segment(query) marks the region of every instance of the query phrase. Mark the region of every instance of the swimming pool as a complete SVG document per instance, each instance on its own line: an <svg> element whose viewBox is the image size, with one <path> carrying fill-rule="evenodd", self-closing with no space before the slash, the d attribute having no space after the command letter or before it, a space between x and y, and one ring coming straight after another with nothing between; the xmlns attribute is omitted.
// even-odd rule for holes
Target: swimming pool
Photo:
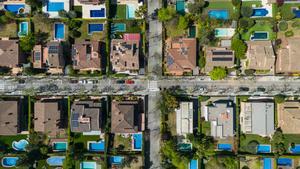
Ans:
<svg viewBox="0 0 300 169"><path fill-rule="evenodd" d="M105 17L105 8L101 8L100 10L90 10L90 17L95 18L96 17L100 18L101 17Z"/></svg>
<svg viewBox="0 0 300 169"><path fill-rule="evenodd" d="M264 158L263 161L263 169L272 169L273 167L272 163L272 159L270 158Z"/></svg>
<svg viewBox="0 0 300 169"><path fill-rule="evenodd" d="M133 4L127 4L126 7L127 19L134 19L135 17L135 11L137 10L137 6Z"/></svg>
<svg viewBox="0 0 300 169"><path fill-rule="evenodd" d="M63 10L64 10L64 2L47 2L47 11L52 12L57 12Z"/></svg>
<svg viewBox="0 0 300 169"><path fill-rule="evenodd" d="M198 169L198 160L194 159L192 159L189 164L189 169Z"/></svg>
<svg viewBox="0 0 300 169"><path fill-rule="evenodd" d="M300 18L300 10L298 9L293 9L293 13L294 13L296 18Z"/></svg>
<svg viewBox="0 0 300 169"><path fill-rule="evenodd" d="M185 14L185 1L183 0L176 0L176 11L180 14Z"/></svg>
<svg viewBox="0 0 300 169"><path fill-rule="evenodd" d="M292 159L288 158L278 158L277 161L277 166L287 166L292 167L293 162Z"/></svg>
<svg viewBox="0 0 300 169"><path fill-rule="evenodd" d="M143 137L142 133L137 133L133 134L132 138L133 144L133 150L142 150Z"/></svg>
<svg viewBox="0 0 300 169"><path fill-rule="evenodd" d="M268 40L269 38L269 32L259 31L257 31L253 33L250 38L252 41L261 40Z"/></svg>
<svg viewBox="0 0 300 169"><path fill-rule="evenodd" d="M5 6L4 4L4 9L7 11L17 14L19 14L21 9L25 9L25 4L6 4Z"/></svg>
<svg viewBox="0 0 300 169"><path fill-rule="evenodd" d="M189 29L189 36L187 37L191 38L195 38L196 36L196 26L190 26Z"/></svg>
<svg viewBox="0 0 300 169"><path fill-rule="evenodd" d="M295 144L295 146L293 147L290 146L289 149L290 153L295 154L299 154L300 152L300 144Z"/></svg>
<svg viewBox="0 0 300 169"><path fill-rule="evenodd" d="M102 32L104 29L104 25L102 24L95 23L92 23L88 24L88 34L90 35L95 32Z"/></svg>
<svg viewBox="0 0 300 169"><path fill-rule="evenodd" d="M119 32L125 32L126 30L126 24L124 23L114 23L113 25L112 23L111 29L112 33Z"/></svg>
<svg viewBox="0 0 300 169"><path fill-rule="evenodd" d="M257 153L271 153L271 145L265 144L259 144L257 147Z"/></svg>
<svg viewBox="0 0 300 169"><path fill-rule="evenodd" d="M68 146L66 145L68 145L67 142L53 142L52 147L53 151L66 151Z"/></svg>
<svg viewBox="0 0 300 169"><path fill-rule="evenodd" d="M95 152L104 152L105 148L105 141L101 141L97 142L93 141L88 141L88 145L87 149L90 151Z"/></svg>
<svg viewBox="0 0 300 169"><path fill-rule="evenodd" d="M192 150L192 144L190 143L179 143L178 146L178 150L181 151L188 151Z"/></svg>
<svg viewBox="0 0 300 169"><path fill-rule="evenodd" d="M64 163L65 157L63 156L51 156L53 157L49 157L46 161L48 165L53 166L63 166L63 161Z"/></svg>
<svg viewBox="0 0 300 169"><path fill-rule="evenodd" d="M29 143L27 140L23 139L18 141L13 141L12 144L12 148L17 151L25 151L26 149L26 147Z"/></svg>
<svg viewBox="0 0 300 169"><path fill-rule="evenodd" d="M84 161L86 162L81 162L80 167L80 169L96 169L96 162L88 162Z"/></svg>
<svg viewBox="0 0 300 169"><path fill-rule="evenodd" d="M110 159L110 163L113 164L118 165L122 164L124 157L120 156L111 156Z"/></svg>
<svg viewBox="0 0 300 169"><path fill-rule="evenodd" d="M269 11L264 8L255 8L254 7L252 16L255 17L262 17L267 16L269 12L267 12Z"/></svg>
<svg viewBox="0 0 300 169"><path fill-rule="evenodd" d="M65 35L64 36L65 28L65 27L63 23L55 23L54 26L54 39L57 40L63 40Z"/></svg>
<svg viewBox="0 0 300 169"><path fill-rule="evenodd" d="M22 22L20 23L19 24L19 30L18 35L19 37L23 37L27 35L28 35L28 22Z"/></svg>
<svg viewBox="0 0 300 169"><path fill-rule="evenodd" d="M211 10L208 12L208 16L211 18L216 19L226 20L229 19L229 14L228 10Z"/></svg>
<svg viewBox="0 0 300 169"><path fill-rule="evenodd" d="M232 37L234 35L235 31L235 29L231 28L216 28L215 31L215 37Z"/></svg>
<svg viewBox="0 0 300 169"><path fill-rule="evenodd" d="M218 150L223 151L231 151L232 149L232 145L230 144L218 144L217 147Z"/></svg>
<svg viewBox="0 0 300 169"><path fill-rule="evenodd" d="M1 163L3 167L15 167L17 164L18 159L19 161L19 157L3 157Z"/></svg>

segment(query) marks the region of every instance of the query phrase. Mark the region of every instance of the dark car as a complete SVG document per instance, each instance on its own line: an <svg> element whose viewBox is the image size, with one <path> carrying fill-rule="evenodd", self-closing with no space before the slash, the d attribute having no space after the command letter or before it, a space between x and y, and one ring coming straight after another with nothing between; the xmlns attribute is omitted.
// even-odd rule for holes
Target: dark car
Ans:
<svg viewBox="0 0 300 169"><path fill-rule="evenodd" d="M125 82L125 80L117 80L116 83L119 84L124 84Z"/></svg>
<svg viewBox="0 0 300 169"><path fill-rule="evenodd" d="M265 92L266 90L266 89L262 87L258 87L257 90L259 92Z"/></svg>
<svg viewBox="0 0 300 169"><path fill-rule="evenodd" d="M239 90L245 92L249 91L249 88L247 87L240 87Z"/></svg>

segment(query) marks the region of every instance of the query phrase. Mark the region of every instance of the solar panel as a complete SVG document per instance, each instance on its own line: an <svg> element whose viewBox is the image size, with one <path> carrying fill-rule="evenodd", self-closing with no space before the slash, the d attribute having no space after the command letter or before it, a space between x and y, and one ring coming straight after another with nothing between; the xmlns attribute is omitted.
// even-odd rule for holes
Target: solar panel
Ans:
<svg viewBox="0 0 300 169"><path fill-rule="evenodd" d="M49 46L48 49L48 53L58 53L58 46Z"/></svg>
<svg viewBox="0 0 300 169"><path fill-rule="evenodd" d="M230 57L215 57L211 59L213 60L211 61L231 61L234 59Z"/></svg>
<svg viewBox="0 0 300 169"><path fill-rule="evenodd" d="M78 119L80 115L77 113L73 113L72 118L72 120L78 120Z"/></svg>
<svg viewBox="0 0 300 169"><path fill-rule="evenodd" d="M168 65L172 65L174 62L173 58L169 57L167 57L167 63Z"/></svg>
<svg viewBox="0 0 300 169"><path fill-rule="evenodd" d="M213 53L212 51L213 55L231 55L234 53L231 51L213 51Z"/></svg>
<svg viewBox="0 0 300 169"><path fill-rule="evenodd" d="M39 61L41 58L41 53L39 52L35 52L34 55L34 59L35 61Z"/></svg>
<svg viewBox="0 0 300 169"><path fill-rule="evenodd" d="M79 127L79 122L77 121L72 121L72 127Z"/></svg>

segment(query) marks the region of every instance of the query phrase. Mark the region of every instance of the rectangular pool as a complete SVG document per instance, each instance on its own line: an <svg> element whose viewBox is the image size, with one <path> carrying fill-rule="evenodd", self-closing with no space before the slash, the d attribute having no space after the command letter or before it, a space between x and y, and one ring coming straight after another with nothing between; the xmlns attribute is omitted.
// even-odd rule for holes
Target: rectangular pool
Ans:
<svg viewBox="0 0 300 169"><path fill-rule="evenodd" d="M90 35L95 32L102 32L104 29L104 25L102 24L95 23L92 23L88 24L88 34Z"/></svg>
<svg viewBox="0 0 300 169"><path fill-rule="evenodd" d="M229 11L227 10L211 10L208 12L208 16L213 19L228 20L229 18Z"/></svg>
<svg viewBox="0 0 300 169"><path fill-rule="evenodd" d="M183 0L176 0L176 11L180 14L185 14L185 1Z"/></svg>
<svg viewBox="0 0 300 169"><path fill-rule="evenodd" d="M112 23L111 29L112 33L119 32L125 32L126 30L126 24L124 23L114 23L113 25Z"/></svg>
<svg viewBox="0 0 300 169"><path fill-rule="evenodd" d="M215 31L215 37L232 37L234 35L235 31L235 29L231 28L216 28Z"/></svg>
<svg viewBox="0 0 300 169"><path fill-rule="evenodd" d="M271 153L271 145L265 144L259 144L257 147L257 153Z"/></svg>
<svg viewBox="0 0 300 169"><path fill-rule="evenodd" d="M105 17L105 8L101 8L100 10L90 10L90 17L95 18L96 17L101 18Z"/></svg>
<svg viewBox="0 0 300 169"><path fill-rule="evenodd" d="M295 144L295 146L293 147L289 147L289 149L290 153L295 154L299 154L300 152L300 144Z"/></svg>
<svg viewBox="0 0 300 169"><path fill-rule="evenodd" d="M134 19L135 17L135 11L137 10L137 6L133 4L128 4L127 3L126 8L127 19Z"/></svg>
<svg viewBox="0 0 300 169"><path fill-rule="evenodd" d="M232 149L232 145L230 144L218 144L217 147L218 150L223 151L231 151Z"/></svg>
<svg viewBox="0 0 300 169"><path fill-rule="evenodd" d="M192 159L189 164L189 169L198 169L198 160L194 159Z"/></svg>
<svg viewBox="0 0 300 169"><path fill-rule="evenodd" d="M93 142L89 141L88 144L88 150L94 152L104 152L105 148L105 141L94 142L93 140Z"/></svg>
<svg viewBox="0 0 300 169"><path fill-rule="evenodd" d="M292 167L293 163L292 159L288 158L278 158L277 161L277 166L287 166Z"/></svg>
<svg viewBox="0 0 300 169"><path fill-rule="evenodd" d="M19 28L18 35L19 37L23 37L27 35L28 35L28 22L22 22L20 23L19 24Z"/></svg>
<svg viewBox="0 0 300 169"><path fill-rule="evenodd" d="M141 136L143 136L142 133L135 133L135 135L134 133L132 137L133 141L133 149L136 150L142 150L143 137Z"/></svg>
<svg viewBox="0 0 300 169"><path fill-rule="evenodd" d="M55 151L66 151L67 149L67 142L53 142L52 147L54 152Z"/></svg>
<svg viewBox="0 0 300 169"><path fill-rule="evenodd" d="M4 9L7 11L17 14L21 13L20 12L20 9L23 9L24 11L25 5L26 4L6 4L5 6L4 4Z"/></svg>
<svg viewBox="0 0 300 169"><path fill-rule="evenodd" d="M52 12L58 12L59 11L64 10L64 2L48 2L47 5L47 11Z"/></svg>
<svg viewBox="0 0 300 169"><path fill-rule="evenodd" d="M264 8L255 8L254 7L252 16L255 17L263 17L267 16L269 12L267 12L269 11Z"/></svg>
<svg viewBox="0 0 300 169"><path fill-rule="evenodd" d="M111 156L110 159L110 163L113 164L118 165L122 164L124 157L120 156Z"/></svg>
<svg viewBox="0 0 300 169"><path fill-rule="evenodd" d="M65 32L65 27L63 23L55 23L54 28L54 38L57 40L63 40L65 35L64 36Z"/></svg>
<svg viewBox="0 0 300 169"><path fill-rule="evenodd" d="M259 31L257 31L253 33L250 38L252 41L263 40L268 40L269 38L269 32Z"/></svg>
<svg viewBox="0 0 300 169"><path fill-rule="evenodd" d="M264 158L263 161L263 169L273 169L272 160L271 158Z"/></svg>
<svg viewBox="0 0 300 169"><path fill-rule="evenodd" d="M96 162L88 162L84 161L86 162L81 162L80 167L80 169L96 169L96 165L97 167Z"/></svg>

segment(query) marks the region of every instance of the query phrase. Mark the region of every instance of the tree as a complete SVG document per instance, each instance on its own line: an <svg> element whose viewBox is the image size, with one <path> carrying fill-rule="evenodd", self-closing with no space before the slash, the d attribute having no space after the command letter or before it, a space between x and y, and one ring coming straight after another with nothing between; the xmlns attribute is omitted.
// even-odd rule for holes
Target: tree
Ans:
<svg viewBox="0 0 300 169"><path fill-rule="evenodd" d="M178 104L179 104L175 96L174 96L167 90L165 90L161 92L161 98L158 102L158 106L160 109L162 114L168 114L174 112L175 108L178 108Z"/></svg>
<svg viewBox="0 0 300 169"><path fill-rule="evenodd" d="M236 37L233 37L232 40L232 51L233 49L235 53L235 57L239 59L244 59L245 57L245 55L247 48L246 44L241 40Z"/></svg>
<svg viewBox="0 0 300 169"><path fill-rule="evenodd" d="M68 18L68 12L64 10L60 10L58 13L59 16L63 18Z"/></svg>
<svg viewBox="0 0 300 169"><path fill-rule="evenodd" d="M42 146L41 148L40 146L40 150L41 154L46 155L47 155L48 151L48 147L46 146Z"/></svg>
<svg viewBox="0 0 300 169"><path fill-rule="evenodd" d="M200 159L206 158L215 154L214 149L214 141L213 137L204 135L202 134L198 134L192 135L194 134L189 134L188 136L187 134L188 141L189 139L193 146L194 155L193 153L193 158Z"/></svg>
<svg viewBox="0 0 300 169"><path fill-rule="evenodd" d="M163 22L166 21L170 20L171 19L176 15L176 11L174 7L170 6L166 7L168 8L163 8L159 9L158 13L158 17L159 21Z"/></svg>
<svg viewBox="0 0 300 169"><path fill-rule="evenodd" d="M177 146L175 142L173 140L169 140L169 141L164 142L161 148L161 152L162 152L163 159L165 158L166 161L170 161L173 166L172 168L185 169L187 168L188 161L189 161L186 156L182 156L177 150Z"/></svg>
<svg viewBox="0 0 300 169"><path fill-rule="evenodd" d="M35 36L31 33L30 33L26 36L21 38L20 41L20 47L22 51L26 52L30 52L33 48L35 44Z"/></svg>
<svg viewBox="0 0 300 169"><path fill-rule="evenodd" d="M239 20L239 24L240 28L247 29L251 28L255 23L254 24L254 20L246 18L242 18Z"/></svg>
<svg viewBox="0 0 300 169"><path fill-rule="evenodd" d="M37 44L45 45L47 42L49 35L49 33L43 32L42 33L39 29L37 33L35 33L35 37L36 43Z"/></svg>
<svg viewBox="0 0 300 169"><path fill-rule="evenodd" d="M202 13L203 8L205 5L205 1L201 0L197 0L197 1L194 2L196 3L188 3L187 7L189 12L192 14L197 15Z"/></svg>
<svg viewBox="0 0 300 169"><path fill-rule="evenodd" d="M183 30L187 29L189 23L187 19L183 16L180 16L179 19L177 28Z"/></svg>
<svg viewBox="0 0 300 169"><path fill-rule="evenodd" d="M257 147L259 144L259 142L255 140L251 140L247 145L246 150L247 151L250 153L255 154L257 153Z"/></svg>
<svg viewBox="0 0 300 169"><path fill-rule="evenodd" d="M77 15L75 11L72 10L68 12L68 17L69 19L73 19L77 17Z"/></svg>
<svg viewBox="0 0 300 169"><path fill-rule="evenodd" d="M75 29L70 31L70 36L73 38L77 38L81 36L81 32Z"/></svg>
<svg viewBox="0 0 300 169"><path fill-rule="evenodd" d="M281 155L285 153L286 151L284 144L284 136L281 129L280 128L276 130L272 138L271 143L271 144L273 148L273 152L278 155Z"/></svg>
<svg viewBox="0 0 300 169"><path fill-rule="evenodd" d="M212 71L210 72L209 73L211 79L214 80L220 80L224 79L227 75L227 72L225 68L219 67L214 67Z"/></svg>
<svg viewBox="0 0 300 169"><path fill-rule="evenodd" d="M282 31L286 31L288 28L288 23L285 21L280 21L279 24L279 30Z"/></svg>
<svg viewBox="0 0 300 169"><path fill-rule="evenodd" d="M33 8L41 8L42 6L42 1L40 0L25 0L26 4L30 5L32 9Z"/></svg>
<svg viewBox="0 0 300 169"><path fill-rule="evenodd" d="M247 6L243 6L241 9L241 12L242 16L247 17L251 17L253 13L253 11L252 7Z"/></svg>
<svg viewBox="0 0 300 169"><path fill-rule="evenodd" d="M135 12L135 16L139 18L145 18L147 15L147 6L145 5L143 5L139 7Z"/></svg>
<svg viewBox="0 0 300 169"><path fill-rule="evenodd" d="M235 6L236 6L240 5L241 1L242 0L232 0L232 4Z"/></svg>
<svg viewBox="0 0 300 169"><path fill-rule="evenodd" d="M283 103L285 101L286 97L285 95L279 94L274 96L275 103Z"/></svg>
<svg viewBox="0 0 300 169"><path fill-rule="evenodd" d="M199 66L200 68L204 68L206 64L206 58L202 55L200 56L199 57Z"/></svg>
<svg viewBox="0 0 300 169"><path fill-rule="evenodd" d="M80 27L82 23L82 21L78 20L70 19L72 20L69 20L68 24L70 30L71 28L71 30L80 28Z"/></svg>

